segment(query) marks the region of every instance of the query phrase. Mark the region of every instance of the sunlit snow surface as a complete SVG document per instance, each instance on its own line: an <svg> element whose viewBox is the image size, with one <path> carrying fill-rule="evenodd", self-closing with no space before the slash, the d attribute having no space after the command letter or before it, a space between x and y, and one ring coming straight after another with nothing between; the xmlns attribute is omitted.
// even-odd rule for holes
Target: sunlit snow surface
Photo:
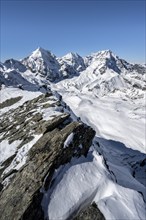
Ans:
<svg viewBox="0 0 146 220"><path fill-rule="evenodd" d="M44 194L44 199L42 204L44 209L51 220L61 219L62 220L67 219L70 215L74 215L79 210L93 201L96 201L99 208L107 220L137 220L146 218L146 211L145 203L146 187L144 170L139 169L135 172L137 162L144 160L146 151L145 144L145 105L144 96L140 96L140 98L134 99L131 91L127 89L126 92L130 94L131 98L127 97L127 95L120 91L103 96L98 97L90 92L79 91L74 86L70 87L70 80L65 80L53 86L54 90L58 91L62 96L64 101L81 120L96 130L96 136L92 148L87 157L72 161L72 163L60 169L54 178L55 179L55 183L51 189Z"/></svg>
<svg viewBox="0 0 146 220"><path fill-rule="evenodd" d="M94 151L89 153L87 158L74 159L71 163L65 166L60 168L58 172L53 176L56 178L52 188L45 193L42 205L51 220L62 219L62 220L66 219L77 211L85 207L93 200L97 202L98 206L103 213L106 219L132 220L145 219L145 205L141 195L137 192L129 188L124 187L114 182L110 175L107 171L104 164L103 157Z"/></svg>
<svg viewBox="0 0 146 220"><path fill-rule="evenodd" d="M92 95L92 92L85 93L79 92L79 90L70 91L69 84L67 90L66 84L64 88L63 81L53 87L63 96L63 99L76 115L80 117L82 121L88 124L95 129L97 136L110 140L120 141L128 147L133 148L131 149L142 151L140 152L146 153L145 140L145 98L135 99L126 98L122 92L118 91L116 93L97 97L96 95Z"/></svg>
<svg viewBox="0 0 146 220"><path fill-rule="evenodd" d="M23 104L25 102L29 100L31 100L42 94L40 91L32 91L22 90L17 88L11 87L2 87L2 89L0 91L0 103L2 103L7 100L13 98L20 96L22 97L19 101L12 105L4 108L0 109L0 115L1 115L10 110L11 109L15 109L19 106Z"/></svg>

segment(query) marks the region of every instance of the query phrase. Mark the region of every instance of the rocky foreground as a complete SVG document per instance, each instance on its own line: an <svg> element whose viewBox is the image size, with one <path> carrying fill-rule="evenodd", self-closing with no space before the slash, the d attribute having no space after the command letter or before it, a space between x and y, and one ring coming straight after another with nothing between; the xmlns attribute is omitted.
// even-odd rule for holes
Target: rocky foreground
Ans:
<svg viewBox="0 0 146 220"><path fill-rule="evenodd" d="M8 154L1 155L0 174L0 206L1 220L34 219L44 219L44 211L41 205L43 197L43 191L52 187L55 179L53 177L54 171L60 167L60 166L70 162L73 157L79 157L82 155L86 156L92 143L92 140L95 134L94 130L86 125L79 121L73 121L70 115L60 101L55 98L51 93L46 93L45 95L41 95L32 100L26 102L15 109L12 109L3 114L0 131L1 139L0 139L2 146L5 145L6 140L8 143L9 149L5 149L10 153ZM10 100L6 103L2 103L1 108L8 106L13 105L17 98ZM87 207L86 219L93 219L92 216L97 209L93 212L89 212ZM101 219L102 214L99 212L95 219ZM84 219L79 216L75 219ZM16 143L14 148L13 143Z"/></svg>

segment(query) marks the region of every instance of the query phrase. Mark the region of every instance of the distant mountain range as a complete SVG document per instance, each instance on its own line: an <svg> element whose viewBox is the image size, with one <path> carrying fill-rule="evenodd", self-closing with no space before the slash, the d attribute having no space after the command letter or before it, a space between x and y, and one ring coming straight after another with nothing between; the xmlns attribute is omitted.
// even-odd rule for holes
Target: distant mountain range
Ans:
<svg viewBox="0 0 146 220"><path fill-rule="evenodd" d="M144 76L146 69L145 65L137 64L131 64L115 55L112 51L108 50L97 52L85 57L82 57L76 53L70 53L62 57L58 58L53 54L49 51L45 50L40 47L29 56L25 58L20 61L12 59L7 60L3 63L0 63L0 85L4 84L6 86L12 86L16 87L20 86L24 87L28 89L32 89L32 87L36 90L40 88L40 86L47 85L51 83L56 83L62 80L66 79L75 78L66 84L69 86L73 86L77 89L84 91L92 91L92 92L104 95L108 92L112 92L116 90L128 88L135 89L146 90L146 80Z"/></svg>

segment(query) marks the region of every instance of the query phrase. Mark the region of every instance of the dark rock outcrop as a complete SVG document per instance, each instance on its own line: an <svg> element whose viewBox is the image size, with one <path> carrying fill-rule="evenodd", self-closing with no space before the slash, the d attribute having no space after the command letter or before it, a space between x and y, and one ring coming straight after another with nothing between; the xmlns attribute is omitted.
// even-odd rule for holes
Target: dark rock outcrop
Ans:
<svg viewBox="0 0 146 220"><path fill-rule="evenodd" d="M17 102L22 99L22 96L19 96L14 98L8 99L5 101L1 103L0 104L0 109L10 106L16 103Z"/></svg>
<svg viewBox="0 0 146 220"><path fill-rule="evenodd" d="M10 174L13 174L10 182L5 188L1 183L0 206L1 220L15 220L22 219L33 220L31 219L43 220L44 216L41 204L43 195L42 191L43 187L46 191L51 185L54 172L60 166L71 161L72 157L79 157L82 155L86 156L91 145L95 133L93 129L80 122L73 122L68 113L61 113L48 121L43 119L43 114L36 111L37 108L41 106L41 110L43 109L43 105L48 103L54 97L42 95L31 101L26 102L24 105L12 111L5 114L3 118L2 131L5 132L3 138L8 139L10 143L18 139L22 141L18 148L21 148L24 144L29 143L32 139L34 134L42 134L36 143L32 146L28 152L26 163L18 170L16 169L10 170ZM65 141L71 133L73 133L73 137L68 146L63 145ZM57 109L60 104L57 100L52 104L50 104L51 108L49 109ZM7 122L10 112L11 114L12 125L8 126L8 122ZM13 155L11 159L7 164L3 163L7 168L13 159ZM2 173L1 179L3 180L8 177L9 173L5 177ZM15 128L19 125L19 129Z"/></svg>
<svg viewBox="0 0 146 220"><path fill-rule="evenodd" d="M73 219L76 220L105 220L105 218L98 208L95 202L94 202L84 210L79 212L78 215Z"/></svg>

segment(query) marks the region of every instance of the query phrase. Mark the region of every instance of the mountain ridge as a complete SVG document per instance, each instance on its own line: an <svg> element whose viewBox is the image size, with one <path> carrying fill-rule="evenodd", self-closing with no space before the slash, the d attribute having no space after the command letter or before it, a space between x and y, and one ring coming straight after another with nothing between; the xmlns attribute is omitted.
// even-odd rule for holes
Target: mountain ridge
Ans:
<svg viewBox="0 0 146 220"><path fill-rule="evenodd" d="M146 80L144 76L146 72L146 67L139 64L133 64L129 63L125 60L120 58L116 55L110 50L105 50L99 51L90 55L83 57L76 53L69 53L62 57L57 57L51 52L40 47L34 51L27 57L19 61L12 59L7 60L0 65L0 84L10 85L11 81L15 82L15 87L22 83L16 79L15 75L20 78L24 78L24 80L36 85L50 85L50 83L56 83L60 82L65 79L70 79L70 81L67 81L68 85L83 90L93 91L94 93L98 93L105 96L108 92L112 92L116 90L123 90L128 88L135 89L140 89L142 90L146 88ZM12 76L11 72L17 73Z"/></svg>

